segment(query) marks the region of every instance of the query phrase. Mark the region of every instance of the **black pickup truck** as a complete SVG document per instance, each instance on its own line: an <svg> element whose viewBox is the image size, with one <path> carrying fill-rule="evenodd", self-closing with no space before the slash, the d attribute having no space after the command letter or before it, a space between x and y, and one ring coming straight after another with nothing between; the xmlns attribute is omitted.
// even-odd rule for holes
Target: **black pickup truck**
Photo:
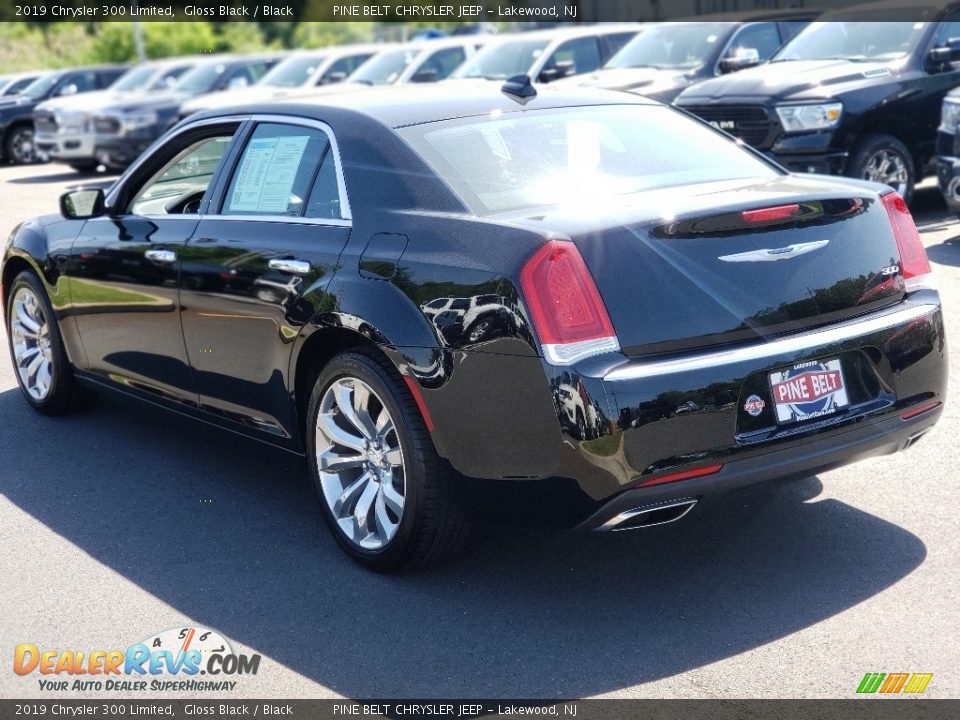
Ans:
<svg viewBox="0 0 960 720"><path fill-rule="evenodd" d="M916 6L901 0L853 7L828 13L799 33L765 65L701 83L681 93L674 104L734 135L793 171L847 175L889 184L909 200L916 182L931 170L942 98L960 82L960 0Z"/></svg>

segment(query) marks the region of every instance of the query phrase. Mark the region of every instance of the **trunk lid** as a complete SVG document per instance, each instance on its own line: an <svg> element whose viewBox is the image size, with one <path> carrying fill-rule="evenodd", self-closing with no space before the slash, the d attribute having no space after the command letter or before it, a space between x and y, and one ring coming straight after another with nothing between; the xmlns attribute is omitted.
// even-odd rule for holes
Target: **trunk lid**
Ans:
<svg viewBox="0 0 960 720"><path fill-rule="evenodd" d="M598 287L624 352L629 355L677 352L802 330L836 322L901 300L905 291L899 271L899 254L886 212L873 187L853 181L846 183L787 176L764 182L725 182L653 191L617 199L617 208L591 214L605 221L593 221L561 211L524 220L574 240ZM779 217L741 213L771 208L787 208L773 213Z"/></svg>

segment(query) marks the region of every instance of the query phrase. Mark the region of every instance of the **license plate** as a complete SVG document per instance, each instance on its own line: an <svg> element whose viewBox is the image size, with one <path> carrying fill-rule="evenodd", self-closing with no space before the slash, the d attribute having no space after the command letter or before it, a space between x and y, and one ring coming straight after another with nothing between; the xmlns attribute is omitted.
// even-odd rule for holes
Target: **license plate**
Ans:
<svg viewBox="0 0 960 720"><path fill-rule="evenodd" d="M770 373L769 380L777 420L780 424L797 422L831 414L849 405L840 359L802 363L787 369Z"/></svg>

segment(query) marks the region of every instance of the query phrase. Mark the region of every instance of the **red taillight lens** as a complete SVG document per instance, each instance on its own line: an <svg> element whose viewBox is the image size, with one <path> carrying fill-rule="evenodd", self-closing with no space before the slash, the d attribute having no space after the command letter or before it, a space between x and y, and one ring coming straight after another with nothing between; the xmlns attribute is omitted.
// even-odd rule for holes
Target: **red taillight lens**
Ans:
<svg viewBox="0 0 960 720"><path fill-rule="evenodd" d="M678 472L665 475L639 483L637 487L644 487L662 484L711 475L717 473L723 468L723 464L715 464L717 465L706 466L692 470Z"/></svg>
<svg viewBox="0 0 960 720"><path fill-rule="evenodd" d="M540 248L527 262L521 271L520 280L532 321L536 329L545 357L555 364L567 365L588 356L619 349L619 344L598 290L576 246L572 242L550 241Z"/></svg>
<svg viewBox="0 0 960 720"><path fill-rule="evenodd" d="M790 205L777 206L753 210L744 211L740 214L744 222L753 223L762 223L785 219L790 217L797 213L800 208L799 204L788 204Z"/></svg>
<svg viewBox="0 0 960 720"><path fill-rule="evenodd" d="M901 273L907 284L908 290L927 284L916 279L931 275L931 269L926 252L911 214L903 198L898 193L894 192L883 196L882 201L887 213L900 255Z"/></svg>

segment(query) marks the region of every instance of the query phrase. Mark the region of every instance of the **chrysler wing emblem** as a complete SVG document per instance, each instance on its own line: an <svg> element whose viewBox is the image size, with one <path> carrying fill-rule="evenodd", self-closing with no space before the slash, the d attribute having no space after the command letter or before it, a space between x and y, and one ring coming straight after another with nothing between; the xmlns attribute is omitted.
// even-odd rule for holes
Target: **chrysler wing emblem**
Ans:
<svg viewBox="0 0 960 720"><path fill-rule="evenodd" d="M805 243L800 243L773 249L760 249L717 257L721 262L763 262L787 259L811 252L827 245L830 240L822 240Z"/></svg>

